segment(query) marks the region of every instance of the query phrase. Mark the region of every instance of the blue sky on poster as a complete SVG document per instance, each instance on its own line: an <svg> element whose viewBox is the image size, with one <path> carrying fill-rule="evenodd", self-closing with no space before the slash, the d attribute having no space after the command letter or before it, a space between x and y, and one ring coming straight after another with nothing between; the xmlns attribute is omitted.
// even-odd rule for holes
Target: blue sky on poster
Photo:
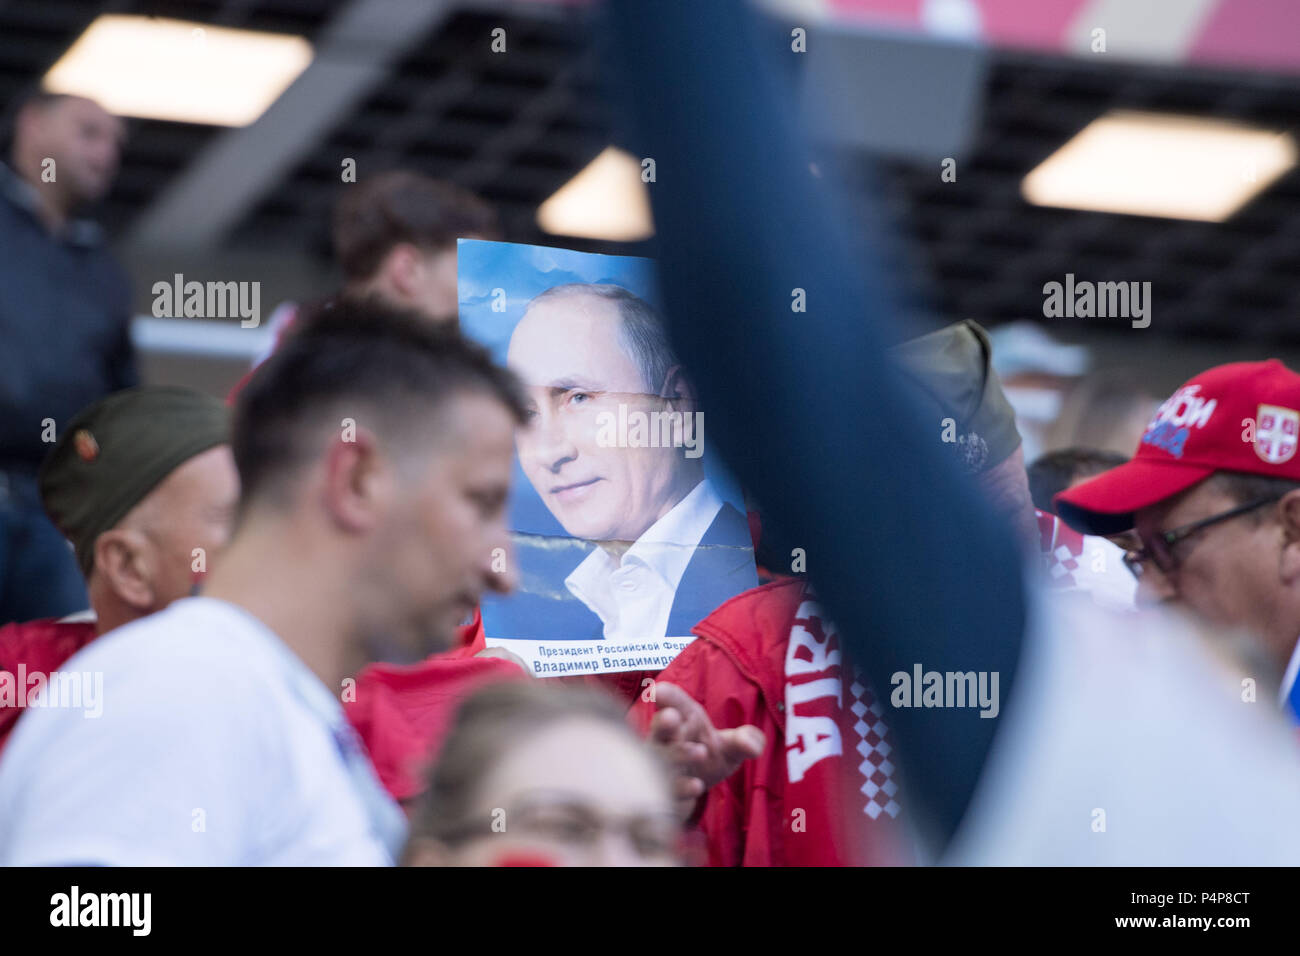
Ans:
<svg viewBox="0 0 1300 956"><path fill-rule="evenodd" d="M654 278L654 262L648 258L611 256L523 244L477 240L458 240L458 291L460 322L467 335L489 346L497 360L504 362L510 336L530 300L546 289L571 282L616 284L628 289L658 308L660 304ZM493 289L504 289L506 305L505 312L492 312Z"/></svg>

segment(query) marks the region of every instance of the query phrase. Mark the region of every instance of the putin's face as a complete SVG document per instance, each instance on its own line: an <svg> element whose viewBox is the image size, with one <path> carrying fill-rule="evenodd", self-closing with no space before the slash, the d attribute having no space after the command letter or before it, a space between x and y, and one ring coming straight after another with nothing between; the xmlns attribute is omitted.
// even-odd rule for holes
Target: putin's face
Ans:
<svg viewBox="0 0 1300 956"><path fill-rule="evenodd" d="M601 422L618 422L622 404L626 414L676 411L689 412L689 400L659 398L660 382L651 386L657 394L649 394L640 370L622 342L622 320L617 302L589 294L577 293L544 300L529 308L514 331L506 360L528 387L530 423L516 433L516 446L522 469L546 506L571 536L594 541L634 541L687 494L703 477L698 459L686 459L680 447L621 447L609 441L610 428Z"/></svg>

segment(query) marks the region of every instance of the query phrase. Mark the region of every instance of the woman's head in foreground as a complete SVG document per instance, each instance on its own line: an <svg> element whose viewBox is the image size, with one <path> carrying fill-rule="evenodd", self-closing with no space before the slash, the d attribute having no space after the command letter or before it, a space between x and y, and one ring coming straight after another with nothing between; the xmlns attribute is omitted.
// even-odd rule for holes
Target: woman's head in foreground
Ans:
<svg viewBox="0 0 1300 956"><path fill-rule="evenodd" d="M600 694L533 681L494 683L466 700L439 754L425 801L415 818L406 861L412 865L457 866L540 865L578 866L676 865L680 827L673 811L667 771L627 725L616 702Z"/></svg>

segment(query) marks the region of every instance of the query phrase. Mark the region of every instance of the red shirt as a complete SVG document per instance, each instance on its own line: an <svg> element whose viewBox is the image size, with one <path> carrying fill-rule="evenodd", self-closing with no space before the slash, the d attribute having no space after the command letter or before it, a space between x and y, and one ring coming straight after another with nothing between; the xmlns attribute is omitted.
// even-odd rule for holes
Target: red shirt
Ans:
<svg viewBox="0 0 1300 956"><path fill-rule="evenodd" d="M481 617L477 612L474 621L460 629L457 647L410 666L370 665L358 675L355 700L345 702L345 713L364 741L382 783L395 799L406 804L422 795L429 769L461 703L480 687L495 680L532 679L516 665L506 659L474 656L486 648ZM601 687L628 703L637 697L646 681L658 672L634 672L549 678L545 679Z"/></svg>
<svg viewBox="0 0 1300 956"><path fill-rule="evenodd" d="M529 679L516 664L497 658L451 658L441 654L409 667L380 664L368 666L358 674L354 701L345 701L345 714L363 739L381 782L397 802L407 803L424 792L427 774L441 744L448 733L460 704L480 687L496 681Z"/></svg>
<svg viewBox="0 0 1300 956"><path fill-rule="evenodd" d="M32 684L31 676L39 673L45 678L96 637L96 624L92 621L67 622L54 619L44 619L29 622L11 623L0 628L0 753L4 747L19 717L25 712L28 695L38 688Z"/></svg>
<svg viewBox="0 0 1300 956"><path fill-rule="evenodd" d="M665 671L545 678L605 687L634 705L628 717L644 732L653 713L647 678L674 681L701 703L719 728L756 724L769 741L765 753L708 793L699 817L711 865L840 865L908 862L887 729L869 692L840 660L839 639L808 598L804 581L782 579L734 597L694 628L697 638ZM425 774L461 700L492 679L522 679L523 671L507 661L473 656L484 647L481 618L461 631L462 646L409 668L371 666L358 677L357 700L346 709L367 745L384 784L398 800L407 801L423 792Z"/></svg>

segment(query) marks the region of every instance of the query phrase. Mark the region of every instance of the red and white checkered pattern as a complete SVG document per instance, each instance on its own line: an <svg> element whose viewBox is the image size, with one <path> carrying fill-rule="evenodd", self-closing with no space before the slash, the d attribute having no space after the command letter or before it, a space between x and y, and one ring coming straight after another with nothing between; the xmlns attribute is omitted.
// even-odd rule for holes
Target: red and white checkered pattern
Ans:
<svg viewBox="0 0 1300 956"><path fill-rule="evenodd" d="M870 690L856 679L849 689L855 699L850 709L857 718L854 728L860 739L856 747L859 754L864 758L858 769L866 780L860 789L867 799L863 810L874 821L883 812L895 819L902 809L894 798L899 788L893 777L895 766L889 758L893 748L889 740L889 730L882 718L883 709Z"/></svg>

